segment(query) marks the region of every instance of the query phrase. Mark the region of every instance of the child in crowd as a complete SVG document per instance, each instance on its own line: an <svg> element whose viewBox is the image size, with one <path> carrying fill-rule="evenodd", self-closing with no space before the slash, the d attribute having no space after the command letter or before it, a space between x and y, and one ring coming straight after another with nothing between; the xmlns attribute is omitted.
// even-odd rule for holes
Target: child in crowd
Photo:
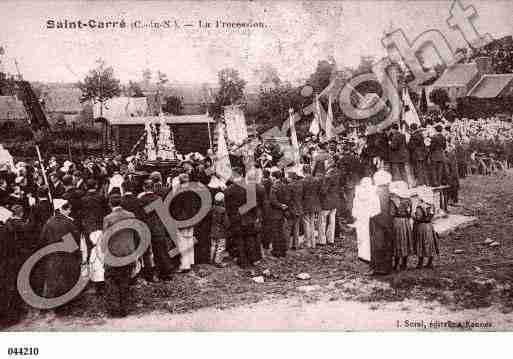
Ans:
<svg viewBox="0 0 513 359"><path fill-rule="evenodd" d="M390 191L392 194L390 202L390 214L393 219L393 244L395 261L394 270L406 270L408 257L412 253L412 228L411 221L412 203L410 198L411 194L407 183L403 181L399 181L390 183Z"/></svg>
<svg viewBox="0 0 513 359"><path fill-rule="evenodd" d="M433 268L433 256L439 254L438 245L438 238L433 226L432 221L435 212L435 208L431 203L433 200L433 196L432 192L429 188L424 186L417 189L417 193L419 198L419 202L415 209L413 216L414 221L413 230L413 246L414 252L418 257L418 263L417 268L423 268L423 259L427 258L426 268Z"/></svg>
<svg viewBox="0 0 513 359"><path fill-rule="evenodd" d="M222 261L223 259L222 255L226 247L226 236L228 228L228 219L224 205L224 194L221 191L214 196L214 205L212 209L211 240L211 255L212 263L221 268L226 266L226 263Z"/></svg>

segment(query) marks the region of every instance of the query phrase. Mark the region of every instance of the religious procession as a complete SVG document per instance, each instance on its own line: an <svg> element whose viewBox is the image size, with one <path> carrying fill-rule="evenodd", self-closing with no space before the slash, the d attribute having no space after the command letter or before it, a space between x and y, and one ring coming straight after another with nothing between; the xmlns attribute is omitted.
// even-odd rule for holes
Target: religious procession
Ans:
<svg viewBox="0 0 513 359"><path fill-rule="evenodd" d="M84 113L75 110L73 126L67 123L70 110L57 112L48 94L58 90L24 80L23 75L0 72L0 100L19 107L20 114L0 123L7 137L0 144L0 250L2 323L7 327L40 320L52 323L58 318L124 318L159 310L175 314L205 307L257 302L269 295L305 294L329 288L364 301L426 297L430 295L437 300L475 307L485 298L506 298L507 287L499 294L480 281L497 262L506 241L486 212L505 198L488 193L506 187L513 155L513 129L510 104L513 76L500 83L503 95L487 106L484 93L493 81L491 57L499 50L513 52L511 37L480 50L471 48L461 63L445 68L433 83L412 88L407 66L387 58L381 72L361 60L374 84L352 88L347 104L338 94L352 79L331 60L321 61L305 86L260 89L255 111L243 95L244 82L236 70L221 70L217 96L206 90L205 101L191 104L176 95L167 95L165 74L158 72L158 84L131 84L103 100L93 84L113 74L102 61L76 88L58 89L91 106L91 128L78 128ZM475 69L476 76L469 91L480 94L456 99L446 83L457 67ZM343 111L348 105L361 112L384 103L382 110L363 119L353 118ZM493 212L493 220L507 221L505 212ZM22 131L29 133L26 147L22 140ZM97 135L92 145L87 142L91 132ZM353 294L372 285L367 294ZM108 86L120 86L113 78ZM453 290L452 300L443 296Z"/></svg>

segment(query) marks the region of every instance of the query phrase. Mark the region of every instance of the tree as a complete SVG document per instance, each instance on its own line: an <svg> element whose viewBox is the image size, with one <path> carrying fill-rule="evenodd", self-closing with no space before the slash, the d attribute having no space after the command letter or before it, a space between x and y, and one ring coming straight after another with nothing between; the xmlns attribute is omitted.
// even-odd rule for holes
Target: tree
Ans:
<svg viewBox="0 0 513 359"><path fill-rule="evenodd" d="M311 75L307 81L308 84L313 87L314 91L318 93L328 86L330 82L332 72L336 71L336 67L335 63L326 60L322 60L318 62L315 72Z"/></svg>
<svg viewBox="0 0 513 359"><path fill-rule="evenodd" d="M281 83L278 73L277 69L272 65L267 63L261 65L258 69L254 71L255 76L260 80L261 87L265 89L274 88L278 87Z"/></svg>
<svg viewBox="0 0 513 359"><path fill-rule="evenodd" d="M129 82L128 86L127 95L130 97L145 97L144 93L142 91L141 87L136 82L130 81Z"/></svg>
<svg viewBox="0 0 513 359"><path fill-rule="evenodd" d="M183 107L182 102L182 98L177 96L169 96L165 98L165 99L163 107L163 112L168 113L175 115L179 115L182 113Z"/></svg>
<svg viewBox="0 0 513 359"><path fill-rule="evenodd" d="M267 90L261 90L259 94L259 116L264 118L270 120L272 124L280 127L283 122L288 119L289 113L289 109L292 108L296 111L300 110L306 99L301 96L299 90L293 87L289 84L285 84L276 88Z"/></svg>
<svg viewBox="0 0 513 359"><path fill-rule="evenodd" d="M441 110L445 110L447 107L447 103L451 101L450 100L449 96L446 90L442 88L436 88L430 93L429 98L431 102L437 105L438 105Z"/></svg>
<svg viewBox="0 0 513 359"><path fill-rule="evenodd" d="M222 70L218 72L219 89L215 97L214 103L210 106L209 111L214 118L218 118L222 113L224 106L241 103L244 99L244 89L246 84L245 80L241 78L237 70L228 68Z"/></svg>
<svg viewBox="0 0 513 359"><path fill-rule="evenodd" d="M91 101L94 103L100 103L102 110L103 108L103 104L108 100L116 96L119 96L121 92L120 81L114 77L114 71L112 67L106 67L105 63L102 59L98 59L96 68L90 71L83 81L78 83L78 86L82 92L82 95L80 101L83 102Z"/></svg>

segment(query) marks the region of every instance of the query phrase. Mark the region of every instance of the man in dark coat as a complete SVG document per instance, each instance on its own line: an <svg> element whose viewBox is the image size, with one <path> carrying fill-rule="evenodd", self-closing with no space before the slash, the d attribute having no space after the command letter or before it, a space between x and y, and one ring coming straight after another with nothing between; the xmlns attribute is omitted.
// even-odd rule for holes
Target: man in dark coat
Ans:
<svg viewBox="0 0 513 359"><path fill-rule="evenodd" d="M65 175L62 180L65 190L64 195L63 193L62 198L66 200L70 203L72 210L71 217L75 219L76 224L80 230L83 230L82 225L82 217L83 211L82 198L85 194L85 192L79 189L74 187L73 182L73 178L69 175Z"/></svg>
<svg viewBox="0 0 513 359"><path fill-rule="evenodd" d="M170 248L168 234L165 226L161 221L156 212L153 211L145 215L143 222L144 221L149 228L151 233L151 244L153 251L156 268L160 279L165 280L171 280L172 266L172 262L168 252ZM155 201L161 199L159 195L153 192L153 182L150 180L146 180L143 185L143 192L138 197L142 208Z"/></svg>
<svg viewBox="0 0 513 359"><path fill-rule="evenodd" d="M304 186L303 189L303 206L304 214L303 221L304 225L306 246L309 248L315 248L316 244L315 231L318 230L318 219L321 209L322 183L321 179L311 176L311 168L308 164L303 167L303 172L305 177L303 181Z"/></svg>
<svg viewBox="0 0 513 359"><path fill-rule="evenodd" d="M286 220L288 216L288 211L291 198L291 192L287 185L284 182L283 174L281 170L277 170L272 173L273 181L273 185L271 189L270 199L271 209L272 246L272 255L276 257L285 257L289 243L288 232L286 229Z"/></svg>
<svg viewBox="0 0 513 359"><path fill-rule="evenodd" d="M288 186L290 194L289 209L289 216L288 220L289 224L288 227L291 233L287 234L287 237L291 236L292 241L291 242L290 248L295 249L301 248L302 244L299 239L299 233L300 225L303 219L303 200L304 184L302 179L294 172L290 172L289 175L290 180Z"/></svg>
<svg viewBox="0 0 513 359"><path fill-rule="evenodd" d="M103 222L104 218L109 212L108 204L104 196L98 192L98 186L97 181L91 178L87 180L87 191L81 199L81 213L80 217L82 221L82 230L87 240L86 242L89 250L93 246L89 239L90 234L96 231L102 230Z"/></svg>
<svg viewBox="0 0 513 359"><path fill-rule="evenodd" d="M108 311L111 315L125 317L128 312L128 303L130 292L130 281L132 272L134 268L134 262L124 266L113 266L105 264L106 302ZM112 255L116 257L125 257L131 254L135 251L135 231L128 229L118 232L109 238L108 247ZM117 195L113 195L109 198L109 202L112 212L103 219L103 230L105 231L119 222L124 220L137 218L133 213L125 210L121 207L121 196Z"/></svg>
<svg viewBox="0 0 513 359"><path fill-rule="evenodd" d="M225 205L230 225L231 237L238 246L239 267L243 268L247 268L253 265L261 259L261 251L260 244L258 240L258 233L261 227L261 211L264 195L264 191L263 187L255 183L248 184L254 187L256 198L256 203L248 203L247 198L247 189L248 185L242 176L243 169L238 167L232 167L232 174L233 176L228 187L225 192ZM245 208L246 204L251 207Z"/></svg>
<svg viewBox="0 0 513 359"><path fill-rule="evenodd" d="M393 181L403 181L407 182L407 175L405 165L409 160L409 154L406 142L406 136L400 132L398 124L393 124L390 134L390 158L392 174Z"/></svg>
<svg viewBox="0 0 513 359"><path fill-rule="evenodd" d="M43 228L41 236L44 246L64 241L63 240L64 236L71 234L77 248L74 252L70 253L57 252L46 255L42 260L45 264L45 280L43 292L43 296L49 298L53 298L61 296L74 287L78 280L81 272L82 254L80 250L80 232L74 220L71 216L71 206L67 200L57 199L53 202L57 214L50 218Z"/></svg>
<svg viewBox="0 0 513 359"><path fill-rule="evenodd" d="M271 217L270 195L273 182L270 176L270 171L267 169L263 169L263 177L262 184L264 191L264 196L262 208L262 245L264 252L270 249L270 245L272 237Z"/></svg>
<svg viewBox="0 0 513 359"><path fill-rule="evenodd" d="M53 209L52 205L49 200L48 195L48 188L44 186L39 188L38 188L36 193L37 197L36 202L34 206L31 211L30 217L33 224L33 233L38 239L40 235L43 227L53 214Z"/></svg>
<svg viewBox="0 0 513 359"><path fill-rule="evenodd" d="M412 132L408 146L410 154L410 158L416 183L418 185L427 185L428 183L426 168L427 153L423 135L422 130L418 128L416 124L412 124L410 128L411 128Z"/></svg>
<svg viewBox="0 0 513 359"><path fill-rule="evenodd" d="M446 139L442 133L443 127L439 124L434 127L437 132L431 139L430 150L430 157L431 169L433 181L432 186L436 187L442 185L442 178L444 173L445 161Z"/></svg>
<svg viewBox="0 0 513 359"><path fill-rule="evenodd" d="M134 181L123 182L123 187L124 191L121 202L121 207L127 211L133 213L138 220L144 221L146 215L141 205L141 203L135 194L137 185ZM148 248L142 256L143 267L141 272L144 279L149 282L157 282L158 279L155 273L155 265L151 241ZM136 248L138 247L139 239L136 233L135 239L136 241Z"/></svg>

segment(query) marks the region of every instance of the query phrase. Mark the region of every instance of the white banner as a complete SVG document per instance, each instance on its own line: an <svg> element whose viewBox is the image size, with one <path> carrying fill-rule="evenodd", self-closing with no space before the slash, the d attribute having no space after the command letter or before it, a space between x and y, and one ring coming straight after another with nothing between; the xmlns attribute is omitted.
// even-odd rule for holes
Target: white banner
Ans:
<svg viewBox="0 0 513 359"><path fill-rule="evenodd" d="M248 136L248 132L244 114L243 109L239 106L225 106L224 109L224 117L225 119L227 136L229 140L237 144L241 144Z"/></svg>

